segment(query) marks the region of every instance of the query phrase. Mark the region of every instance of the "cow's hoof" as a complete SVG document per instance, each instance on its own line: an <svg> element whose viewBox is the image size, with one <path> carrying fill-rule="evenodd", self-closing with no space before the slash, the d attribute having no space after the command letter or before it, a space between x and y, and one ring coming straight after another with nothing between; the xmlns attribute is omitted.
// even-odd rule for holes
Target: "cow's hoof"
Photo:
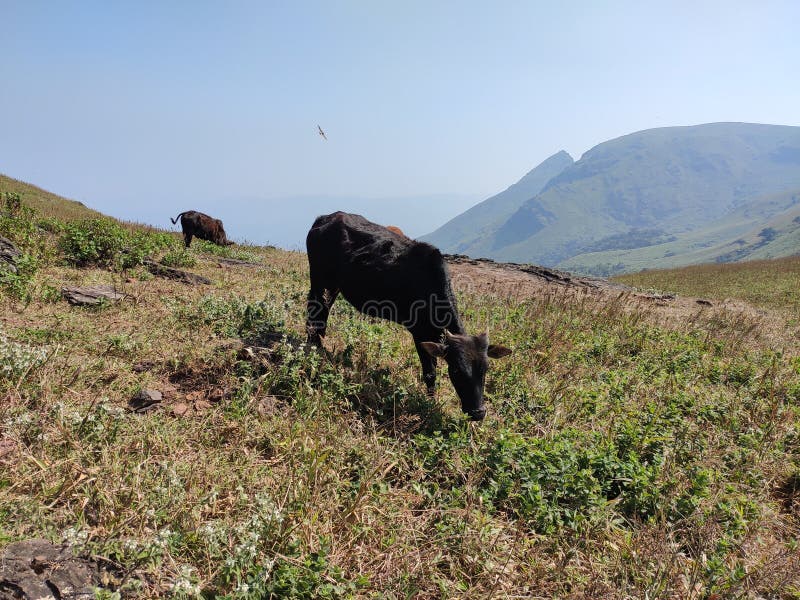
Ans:
<svg viewBox="0 0 800 600"><path fill-rule="evenodd" d="M481 408L467 413L473 421L481 421L485 418L486 412L487 412L485 408Z"/></svg>

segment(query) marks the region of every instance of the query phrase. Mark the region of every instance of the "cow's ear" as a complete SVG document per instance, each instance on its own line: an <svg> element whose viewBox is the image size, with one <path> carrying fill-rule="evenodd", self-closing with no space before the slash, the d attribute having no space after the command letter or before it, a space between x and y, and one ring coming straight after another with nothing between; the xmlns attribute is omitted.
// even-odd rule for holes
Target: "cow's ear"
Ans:
<svg viewBox="0 0 800 600"><path fill-rule="evenodd" d="M495 359L502 358L511 354L512 354L512 350L506 347L492 344L488 346L487 355L491 358Z"/></svg>
<svg viewBox="0 0 800 600"><path fill-rule="evenodd" d="M433 342L421 342L420 344L425 351L430 355L434 357L444 357L446 352L446 347L444 344Z"/></svg>

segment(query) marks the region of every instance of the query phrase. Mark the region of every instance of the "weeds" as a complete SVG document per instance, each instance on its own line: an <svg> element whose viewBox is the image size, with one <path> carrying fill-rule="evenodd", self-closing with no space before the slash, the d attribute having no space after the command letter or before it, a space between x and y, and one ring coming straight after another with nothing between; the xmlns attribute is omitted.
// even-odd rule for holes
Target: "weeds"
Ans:
<svg viewBox="0 0 800 600"><path fill-rule="evenodd" d="M32 371L44 364L50 354L47 348L35 347L8 339L4 331L0 328L0 382L17 383L20 379L30 375Z"/></svg>

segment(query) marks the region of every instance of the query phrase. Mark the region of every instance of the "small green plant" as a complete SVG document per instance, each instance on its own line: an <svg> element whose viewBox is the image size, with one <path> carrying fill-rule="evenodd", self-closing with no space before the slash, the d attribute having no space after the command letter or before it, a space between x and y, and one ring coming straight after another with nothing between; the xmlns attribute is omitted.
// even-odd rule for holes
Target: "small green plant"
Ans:
<svg viewBox="0 0 800 600"><path fill-rule="evenodd" d="M34 224L37 212L21 203L19 194L3 192L4 205L0 215L0 235L5 236L13 242L20 252L14 259L13 264L0 262L0 287L13 298L27 303L32 297L31 285L34 277L43 262L46 262L50 254L46 233Z"/></svg>
<svg viewBox="0 0 800 600"><path fill-rule="evenodd" d="M192 246L202 253L238 260L249 262L259 262L258 256L253 253L246 250L241 246L220 246L204 240L195 239Z"/></svg>
<svg viewBox="0 0 800 600"><path fill-rule="evenodd" d="M161 258L160 263L169 267L182 268L190 268L195 266L197 262L196 258L190 250L183 248L178 248L168 252Z"/></svg>
<svg viewBox="0 0 800 600"><path fill-rule="evenodd" d="M32 298L31 283L39 267L39 260L34 256L30 254L22 254L16 258L13 267L0 261L0 286L12 297L27 303Z"/></svg>
<svg viewBox="0 0 800 600"><path fill-rule="evenodd" d="M247 590L255 593L259 597L270 598L284 598L293 600L334 599L351 597L357 590L358 582L348 581L339 568L330 564L327 557L328 548L324 546L319 551L313 552L300 559L291 557L275 564L268 579L254 580L261 583L261 590L255 589Z"/></svg>
<svg viewBox="0 0 800 600"><path fill-rule="evenodd" d="M53 217L42 217L37 222L37 226L42 230L47 232L51 234L61 234L64 230L65 225L63 221Z"/></svg>
<svg viewBox="0 0 800 600"><path fill-rule="evenodd" d="M2 197L2 209L5 214L11 216L18 214L22 208L21 194L14 192L3 192Z"/></svg>

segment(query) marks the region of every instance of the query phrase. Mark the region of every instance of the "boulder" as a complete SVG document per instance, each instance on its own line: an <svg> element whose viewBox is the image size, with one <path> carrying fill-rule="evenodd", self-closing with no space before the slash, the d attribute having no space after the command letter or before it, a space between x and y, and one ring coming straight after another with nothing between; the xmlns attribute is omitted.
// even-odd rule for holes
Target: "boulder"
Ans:
<svg viewBox="0 0 800 600"><path fill-rule="evenodd" d="M0 565L0 600L22 599L33 600L67 599L74 600L90 600L95 597L94 588L101 586L103 579L101 570L96 563L74 556L67 545L55 545L46 540L32 539L10 544L5 550Z"/></svg>
<svg viewBox="0 0 800 600"><path fill-rule="evenodd" d="M191 285L204 284L211 284L211 280L203 276L160 264L154 261L148 259L142 263L148 271L155 276L183 282Z"/></svg>
<svg viewBox="0 0 800 600"><path fill-rule="evenodd" d="M117 291L112 286L100 285L95 286L73 287L66 287L62 288L62 295L70 304L80 306L87 305L91 306L95 305L99 305L105 302L116 302L123 299L126 295Z"/></svg>
<svg viewBox="0 0 800 600"><path fill-rule="evenodd" d="M134 412L141 413L147 412L156 408L162 402L163 396L162 392L154 389L142 389L134 395L129 402L129 406Z"/></svg>
<svg viewBox="0 0 800 600"><path fill-rule="evenodd" d="M13 273L17 272L16 262L17 257L21 255L20 251L11 241L0 235L0 269L5 268L9 270Z"/></svg>

